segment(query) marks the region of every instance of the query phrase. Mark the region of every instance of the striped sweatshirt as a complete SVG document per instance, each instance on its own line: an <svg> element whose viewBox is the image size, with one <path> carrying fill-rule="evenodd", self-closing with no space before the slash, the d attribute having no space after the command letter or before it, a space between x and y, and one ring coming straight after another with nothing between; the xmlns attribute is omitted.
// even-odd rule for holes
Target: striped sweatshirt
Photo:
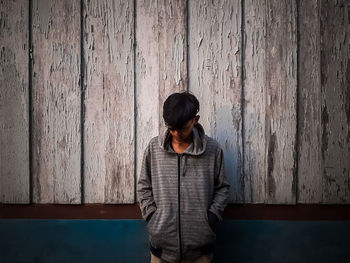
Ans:
<svg viewBox="0 0 350 263"><path fill-rule="evenodd" d="M171 135L169 130L158 136L152 138L145 149L142 161L141 170L137 182L137 198L143 219L146 220L151 251L157 256L169 262L179 262L185 259L193 259L206 253L212 246L216 238L215 230L209 225L208 218L209 211L216 215L218 220L222 221L222 215L227 203L230 186L225 171L223 150L216 140L206 135L201 124L197 123L193 129L193 141L183 154L176 153L171 146Z"/></svg>

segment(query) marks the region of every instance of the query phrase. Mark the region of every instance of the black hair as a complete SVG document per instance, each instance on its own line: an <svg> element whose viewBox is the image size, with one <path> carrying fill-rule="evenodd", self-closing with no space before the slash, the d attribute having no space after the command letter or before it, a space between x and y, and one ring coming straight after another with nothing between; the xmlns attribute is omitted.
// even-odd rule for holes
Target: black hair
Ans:
<svg viewBox="0 0 350 263"><path fill-rule="evenodd" d="M196 97L192 94L186 91L183 92L171 94L165 101L163 105L163 118L167 126L171 126L171 128L175 130L180 129L190 120L194 118L199 110L199 102Z"/></svg>

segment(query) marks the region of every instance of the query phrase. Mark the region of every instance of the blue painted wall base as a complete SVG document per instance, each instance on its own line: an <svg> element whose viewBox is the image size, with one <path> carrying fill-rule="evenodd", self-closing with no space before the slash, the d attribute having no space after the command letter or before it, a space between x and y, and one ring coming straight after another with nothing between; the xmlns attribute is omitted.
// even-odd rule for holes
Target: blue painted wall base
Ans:
<svg viewBox="0 0 350 263"><path fill-rule="evenodd" d="M1 219L0 224L0 263L32 262L39 263L70 262L137 263L148 263L150 259L148 237L146 230L146 223L142 220L59 220L17 219ZM251 220L226 220L218 224L217 231L217 238L214 250L214 263L225 262L253 263L270 262L294 262L350 262L350 221L319 221L315 222L305 221L273 221Z"/></svg>

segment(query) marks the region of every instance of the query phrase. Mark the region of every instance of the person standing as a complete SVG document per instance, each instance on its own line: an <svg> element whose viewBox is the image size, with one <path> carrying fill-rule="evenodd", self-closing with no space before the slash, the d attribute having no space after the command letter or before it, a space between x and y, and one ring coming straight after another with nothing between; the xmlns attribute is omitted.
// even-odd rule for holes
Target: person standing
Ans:
<svg viewBox="0 0 350 263"><path fill-rule="evenodd" d="M199 103L196 97L188 92L172 93L165 101L163 105L163 116L167 129L164 133L154 137L150 140L143 154L141 169L137 182L137 197L143 219L147 221L147 230L149 235L151 263L203 263L211 262L213 258L213 247L216 237L216 226L218 222L223 220L222 216L228 200L230 185L225 172L224 157L221 145L214 139L205 134L204 128L199 122Z"/></svg>

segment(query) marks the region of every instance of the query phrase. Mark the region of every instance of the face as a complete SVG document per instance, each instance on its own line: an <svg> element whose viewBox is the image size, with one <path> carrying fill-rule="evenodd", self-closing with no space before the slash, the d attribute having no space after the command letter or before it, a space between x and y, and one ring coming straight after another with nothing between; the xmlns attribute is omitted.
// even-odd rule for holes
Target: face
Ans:
<svg viewBox="0 0 350 263"><path fill-rule="evenodd" d="M180 129L176 130L171 130L171 126L168 126L169 130L169 131L174 138L178 141L184 141L188 140L192 133L193 128L197 123L199 119L200 116L198 114L197 116L190 120L185 124L185 126Z"/></svg>

